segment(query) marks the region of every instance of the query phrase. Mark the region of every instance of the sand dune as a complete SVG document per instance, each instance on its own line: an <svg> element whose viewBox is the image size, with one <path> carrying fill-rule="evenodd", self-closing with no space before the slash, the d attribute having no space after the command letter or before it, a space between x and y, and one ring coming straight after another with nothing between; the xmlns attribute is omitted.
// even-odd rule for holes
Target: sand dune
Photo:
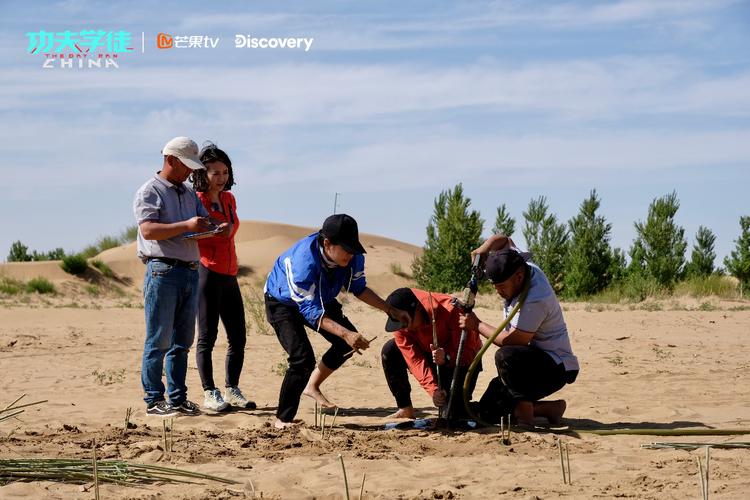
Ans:
<svg viewBox="0 0 750 500"><path fill-rule="evenodd" d="M272 267L277 257L299 239L316 231L315 228L268 222L247 220L242 222L235 238L238 260L245 276L254 281L263 280ZM387 293L396 287L403 286L409 282L404 277L394 275L391 269L392 265L396 265L409 274L413 257L421 254L421 248L416 246L380 236L362 233L361 240L367 251L366 264L367 277L371 287L380 293ZM136 243L130 244L107 250L95 257L105 263L121 278L139 290L143 278L144 266L136 257ZM73 279L59 267L59 261L44 262L0 263L0 273L13 278L25 280L40 276L56 282Z"/></svg>

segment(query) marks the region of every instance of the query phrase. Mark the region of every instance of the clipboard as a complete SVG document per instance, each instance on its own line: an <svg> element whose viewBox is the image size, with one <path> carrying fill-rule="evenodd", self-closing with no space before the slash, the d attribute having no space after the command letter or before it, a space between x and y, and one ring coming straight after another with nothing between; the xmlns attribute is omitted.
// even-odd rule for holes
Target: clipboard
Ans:
<svg viewBox="0 0 750 500"><path fill-rule="evenodd" d="M207 231L203 232L196 232L188 233L183 236L184 239L188 239L197 240L208 238L222 232L223 229L217 228Z"/></svg>

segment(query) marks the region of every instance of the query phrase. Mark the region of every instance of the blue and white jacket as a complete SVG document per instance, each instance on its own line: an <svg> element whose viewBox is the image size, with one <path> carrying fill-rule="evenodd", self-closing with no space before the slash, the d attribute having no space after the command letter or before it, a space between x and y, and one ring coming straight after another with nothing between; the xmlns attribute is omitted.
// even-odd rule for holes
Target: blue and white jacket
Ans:
<svg viewBox="0 0 750 500"><path fill-rule="evenodd" d="M354 255L348 266L328 269L322 259L317 232L300 240L278 257L266 281L265 292L280 302L296 306L307 322L318 330L327 305L335 299L342 289L355 295L362 293L366 287L366 281L364 269L364 255Z"/></svg>

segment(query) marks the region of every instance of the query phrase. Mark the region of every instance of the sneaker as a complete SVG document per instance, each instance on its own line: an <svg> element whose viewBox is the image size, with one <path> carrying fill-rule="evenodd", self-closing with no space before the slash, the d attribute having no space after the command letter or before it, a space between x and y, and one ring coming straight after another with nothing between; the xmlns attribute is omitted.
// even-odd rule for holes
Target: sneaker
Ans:
<svg viewBox="0 0 750 500"><path fill-rule="evenodd" d="M148 406L146 410L146 414L152 416L168 417L176 415L177 411L166 401L162 400L152 404Z"/></svg>
<svg viewBox="0 0 750 500"><path fill-rule="evenodd" d="M231 406L222 397L221 392L217 389L213 389L204 391L204 408L210 410L217 412L221 412L226 410Z"/></svg>
<svg viewBox="0 0 750 500"><path fill-rule="evenodd" d="M170 404L170 406L176 413L176 414L188 416L195 416L200 414L200 410L198 406L194 403L188 400L186 400L178 405Z"/></svg>
<svg viewBox="0 0 750 500"><path fill-rule="evenodd" d="M257 407L255 402L246 399L238 387L234 386L235 387L227 387L225 391L224 400L231 405L240 408L253 410Z"/></svg>

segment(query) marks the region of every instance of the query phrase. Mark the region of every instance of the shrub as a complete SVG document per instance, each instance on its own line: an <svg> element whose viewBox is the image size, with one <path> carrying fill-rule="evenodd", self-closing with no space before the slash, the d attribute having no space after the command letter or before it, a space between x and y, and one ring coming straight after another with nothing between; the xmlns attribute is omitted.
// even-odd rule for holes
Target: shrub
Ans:
<svg viewBox="0 0 750 500"><path fill-rule="evenodd" d="M104 276L108 278L114 278L114 273L110 267L105 263L99 259L96 259L91 262L91 265L99 270L102 274Z"/></svg>
<svg viewBox="0 0 750 500"><path fill-rule="evenodd" d="M121 244L131 243L137 239L138 231L138 225L132 225L124 229L120 236L120 240Z"/></svg>
<svg viewBox="0 0 750 500"><path fill-rule="evenodd" d="M36 277L27 282L25 286L25 290L29 293L50 294L54 294L56 290L53 284L47 279L43 277Z"/></svg>
<svg viewBox="0 0 750 500"><path fill-rule="evenodd" d="M106 250L120 246L121 242L119 238L110 236L104 236L98 240L97 245L100 253Z"/></svg>
<svg viewBox="0 0 750 500"><path fill-rule="evenodd" d="M81 251L79 255L80 255L87 259L95 256L99 253L99 249L97 245L88 245Z"/></svg>
<svg viewBox="0 0 750 500"><path fill-rule="evenodd" d="M712 274L708 276L693 276L677 284L675 290L675 295L688 295L694 297L716 296L722 298L735 298L737 295L736 287L730 278L716 274Z"/></svg>
<svg viewBox="0 0 750 500"><path fill-rule="evenodd" d="M613 283L606 289L590 299L599 302L609 302L613 303L624 302L641 302L649 298L662 298L669 293L656 279L636 273L637 274L631 274L621 280Z"/></svg>
<svg viewBox="0 0 750 500"><path fill-rule="evenodd" d="M249 320L248 324L252 326L256 333L263 335L272 335L273 333L267 320L265 312L265 303L261 287L260 289L249 285L247 294L243 294L244 309Z"/></svg>
<svg viewBox="0 0 750 500"><path fill-rule="evenodd" d="M125 380L125 369L121 369L117 370L113 369L105 369L101 370L95 370L91 373L97 383L101 385L109 385L121 383Z"/></svg>
<svg viewBox="0 0 750 500"><path fill-rule="evenodd" d="M390 265L390 270L393 274L404 278L410 279L413 277L412 276L405 272L401 266L400 263L396 262L392 262Z"/></svg>
<svg viewBox="0 0 750 500"><path fill-rule="evenodd" d="M73 254L64 257L60 265L62 269L66 272L70 274L76 275L80 275L88 269L88 264L87 260L83 255L79 254Z"/></svg>
<svg viewBox="0 0 750 500"><path fill-rule="evenodd" d="M10 295L14 295L18 294L23 291L25 287L23 282L9 277L4 276L0 276L0 293Z"/></svg>

